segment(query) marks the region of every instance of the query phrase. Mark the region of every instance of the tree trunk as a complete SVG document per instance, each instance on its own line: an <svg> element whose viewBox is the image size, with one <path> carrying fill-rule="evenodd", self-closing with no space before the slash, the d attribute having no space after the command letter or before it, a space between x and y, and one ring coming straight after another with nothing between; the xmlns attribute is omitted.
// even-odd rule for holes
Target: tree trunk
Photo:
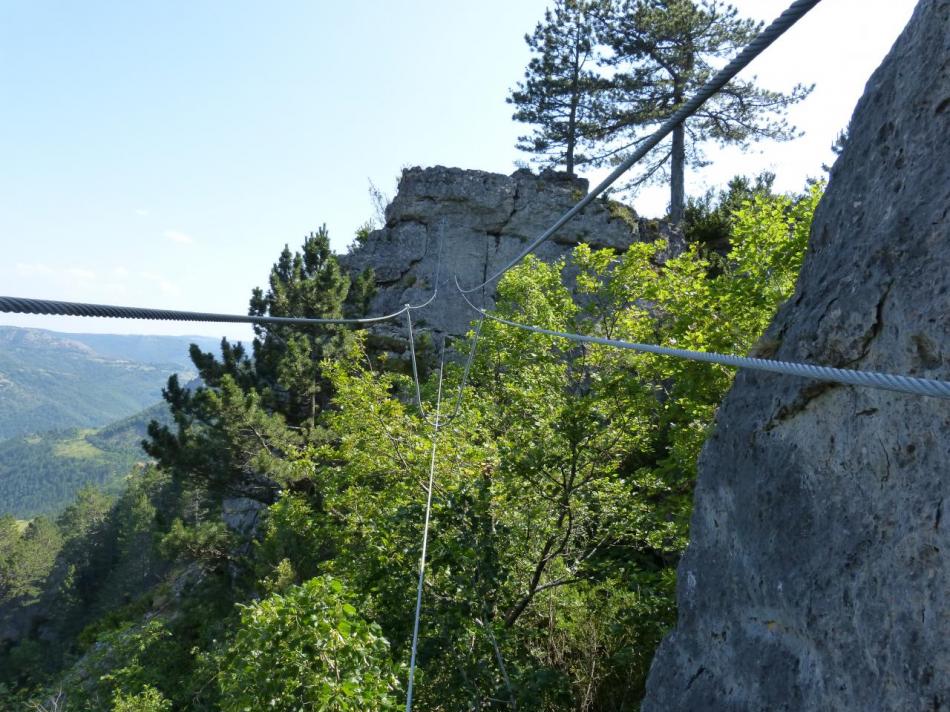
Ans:
<svg viewBox="0 0 950 712"><path fill-rule="evenodd" d="M672 224L677 225L681 223L684 215L685 197L685 184L684 180L685 160L685 128L681 125L673 129L673 137L671 165L671 179L670 220Z"/></svg>
<svg viewBox="0 0 950 712"><path fill-rule="evenodd" d="M576 140L576 127L575 108L572 104L568 130L568 139L566 153L566 170L569 175L574 176L574 156Z"/></svg>
<svg viewBox="0 0 950 712"><path fill-rule="evenodd" d="M579 54L576 39L575 41L574 62L571 92L566 153L566 169L568 174L574 177L574 156L576 144L577 124L577 111L579 103Z"/></svg>

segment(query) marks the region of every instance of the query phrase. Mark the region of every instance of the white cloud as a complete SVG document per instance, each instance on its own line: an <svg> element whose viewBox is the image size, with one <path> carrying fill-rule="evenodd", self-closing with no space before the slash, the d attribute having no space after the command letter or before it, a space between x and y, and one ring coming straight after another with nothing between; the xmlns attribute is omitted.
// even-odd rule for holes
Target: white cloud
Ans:
<svg viewBox="0 0 950 712"><path fill-rule="evenodd" d="M191 236L183 232L176 230L165 230L164 236L171 241L180 244L192 244L194 241Z"/></svg>
<svg viewBox="0 0 950 712"><path fill-rule="evenodd" d="M158 283L159 288L163 295L170 296L180 296L182 292L181 288L176 284L167 280L163 280Z"/></svg>
<svg viewBox="0 0 950 712"><path fill-rule="evenodd" d="M180 296L182 291L179 285L160 274L151 272L142 272L139 276L144 280L154 283L163 295L168 296Z"/></svg>
<svg viewBox="0 0 950 712"><path fill-rule="evenodd" d="M145 217L149 215L149 210L141 208L135 210L136 215L143 217Z"/></svg>
<svg viewBox="0 0 950 712"><path fill-rule="evenodd" d="M16 273L21 276L26 277L34 277L42 275L50 275L54 273L53 268L48 265L41 263L21 263L17 262L15 266Z"/></svg>
<svg viewBox="0 0 950 712"><path fill-rule="evenodd" d="M97 276L95 272L89 269L81 267L69 267L53 266L43 263L23 263L17 262L14 269L18 275L26 278L49 277L59 280L68 279L87 282L96 280Z"/></svg>
<svg viewBox="0 0 950 712"><path fill-rule="evenodd" d="M76 279L84 281L92 281L96 279L96 273L87 269L76 267L66 268L66 274Z"/></svg>
<svg viewBox="0 0 950 712"><path fill-rule="evenodd" d="M96 290L104 294L115 296L124 296L129 293L128 286L125 284L114 282L104 283L95 285Z"/></svg>

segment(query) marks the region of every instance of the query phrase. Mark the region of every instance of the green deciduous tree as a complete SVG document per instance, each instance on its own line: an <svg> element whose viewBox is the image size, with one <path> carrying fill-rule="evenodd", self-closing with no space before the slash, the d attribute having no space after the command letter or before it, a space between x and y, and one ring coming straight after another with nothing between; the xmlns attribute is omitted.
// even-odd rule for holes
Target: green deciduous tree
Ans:
<svg viewBox="0 0 950 712"><path fill-rule="evenodd" d="M129 694L117 693L113 700L112 712L172 712L172 703L153 687L146 685L138 694Z"/></svg>
<svg viewBox="0 0 950 712"><path fill-rule="evenodd" d="M698 242L711 249L722 254L728 252L733 230L733 222L737 211L741 210L745 202L752 201L756 196L775 197L773 186L776 174L765 171L753 179L739 174L729 181L726 189L717 191L710 189L703 196L687 199L682 227L685 238L691 242Z"/></svg>
<svg viewBox="0 0 950 712"><path fill-rule="evenodd" d="M216 385L194 392L178 389L180 430L173 438L175 479L148 468L108 510L91 491L63 518L84 533L68 547L90 538L100 554L63 553L53 570L74 560L73 579L90 581L63 610L89 624L67 651L79 660L55 681L79 710L171 704L176 709L384 709L396 705L408 660L433 432L416 407L412 380L402 373L375 370L364 336L357 333L319 365L333 400L320 413L320 437L309 437L307 421L292 428L257 381L253 363L241 357L206 362ZM697 456L734 374L724 367L568 341L487 321L458 416L439 429L416 683L417 706L438 712L517 706L521 711L635 709L656 647L675 617L675 568L687 540ZM662 242L633 244L624 253L579 246L567 260L551 265L529 258L503 278L495 308L500 316L549 328L699 350L768 354L760 336L780 303L791 295L821 186L798 196L779 196L746 184L728 193L730 249L711 253L698 240L677 256ZM223 491L206 487L196 504L190 479L205 482L231 472L245 488L261 474L280 492L264 515L253 543L227 529L217 510ZM0 655L0 681L27 686L23 671L39 667L50 649L31 639ZM115 580L142 581L130 558L147 544L149 527L169 561L148 568L172 577L156 589L119 586ZM21 545L15 523L0 519L0 560ZM444 413L450 413L462 368L450 363L446 370ZM438 385L434 376L422 383L422 398L432 408ZM87 579L99 560L113 563ZM67 630L48 621L44 630Z"/></svg>
<svg viewBox="0 0 950 712"><path fill-rule="evenodd" d="M481 345L461 415L440 433L430 540L418 698L427 709L456 709L514 697L521 709L596 709L640 697L654 648L675 618L674 569L686 542L698 453L733 372L721 367L568 342L490 322L483 327ZM575 299L561 281L568 263L549 265L530 258L506 276L499 288L498 310L501 316L549 328L691 348L746 353L752 348L779 303L791 294L820 189L799 198L761 195L743 203L733 217L733 247L727 256L707 255L698 244L676 258L665 257L666 244L635 244L624 254L579 247L572 257L579 297ZM355 353L330 369L338 408L329 424L339 441L328 452L313 452L318 479L326 485L325 509L335 526L326 530L336 542L328 567L352 588L369 594L368 610L403 656L407 655L414 581L404 573L417 565L430 435L414 408L390 396L408 388L400 375L369 371L364 355ZM423 393L431 400L436 384L429 382ZM459 374L450 369L450 386Z"/></svg>

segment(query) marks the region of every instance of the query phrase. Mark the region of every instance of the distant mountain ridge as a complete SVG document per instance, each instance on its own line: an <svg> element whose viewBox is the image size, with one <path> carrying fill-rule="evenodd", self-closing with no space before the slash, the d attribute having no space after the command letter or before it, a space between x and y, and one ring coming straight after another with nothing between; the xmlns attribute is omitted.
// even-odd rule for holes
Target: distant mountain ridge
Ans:
<svg viewBox="0 0 950 712"><path fill-rule="evenodd" d="M68 334L53 332L46 332L66 339L84 344L102 357L158 365L174 364L185 370L192 370L192 366L188 353L189 345L195 343L204 351L218 351L220 339L203 336L118 335L112 334Z"/></svg>
<svg viewBox="0 0 950 712"><path fill-rule="evenodd" d="M74 428L95 428L138 413L161 399L161 390L170 374L179 373L188 380L195 374L188 356L189 343L196 343L204 350L217 351L218 340L207 337L133 336L58 333L39 329L0 326L0 440L36 433Z"/></svg>

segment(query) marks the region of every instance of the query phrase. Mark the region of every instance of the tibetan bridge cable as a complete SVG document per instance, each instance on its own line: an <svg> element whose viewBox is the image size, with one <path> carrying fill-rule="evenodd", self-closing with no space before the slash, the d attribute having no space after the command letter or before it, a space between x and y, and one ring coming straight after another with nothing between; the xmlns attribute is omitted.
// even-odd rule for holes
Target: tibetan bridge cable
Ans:
<svg viewBox="0 0 950 712"><path fill-rule="evenodd" d="M442 260L444 219L439 232L439 248L432 294L423 302L415 305L407 304L397 311L386 315L354 318L335 317L321 318L254 316L171 310L47 300L5 296L0 296L0 312L42 315L53 315L150 320L225 323L273 324L286 325L370 324L392 320L404 314L427 307L435 300L438 294Z"/></svg>
<svg viewBox="0 0 950 712"><path fill-rule="evenodd" d="M557 331L520 323L494 316L477 307L463 294L468 305L482 317L513 327L532 332L566 339L577 342L597 344L636 351L734 367L808 378L815 380L946 399L950 399L950 382L945 381L886 373L837 368L818 365L695 351Z"/></svg>
<svg viewBox="0 0 950 712"><path fill-rule="evenodd" d="M412 704L422 602L433 493L435 484L435 469L438 438L441 427L453 421L459 413L471 368L477 349L479 337L484 318L478 320L458 388L455 404L452 413L446 417L442 417L442 398L444 379L446 339L442 338L435 416L431 420L426 414L421 395L421 387L410 311L405 308L411 357L412 372L417 406L424 421L432 427L432 437L429 474L418 578L416 603L411 647L410 666L407 689L406 712L411 712ZM503 662L498 651L498 660L507 681L507 674Z"/></svg>
<svg viewBox="0 0 950 712"><path fill-rule="evenodd" d="M0 296L0 312L47 315L61 315L87 317L118 318L149 320L232 323L299 325L324 324L364 324L388 321L400 316L410 310L420 309L428 305L434 297L434 293L426 302L418 305L407 305L389 315L355 318L320 318L253 316L170 310L34 299L4 296Z"/></svg>
<svg viewBox="0 0 950 712"><path fill-rule="evenodd" d="M819 0L797 0L764 30L737 56L711 79L686 103L681 107L654 133L641 142L636 151L616 167L607 177L507 264L477 285L460 290L467 295L498 279L544 242L579 213L696 111L709 99L721 90L729 81L821 1Z"/></svg>

